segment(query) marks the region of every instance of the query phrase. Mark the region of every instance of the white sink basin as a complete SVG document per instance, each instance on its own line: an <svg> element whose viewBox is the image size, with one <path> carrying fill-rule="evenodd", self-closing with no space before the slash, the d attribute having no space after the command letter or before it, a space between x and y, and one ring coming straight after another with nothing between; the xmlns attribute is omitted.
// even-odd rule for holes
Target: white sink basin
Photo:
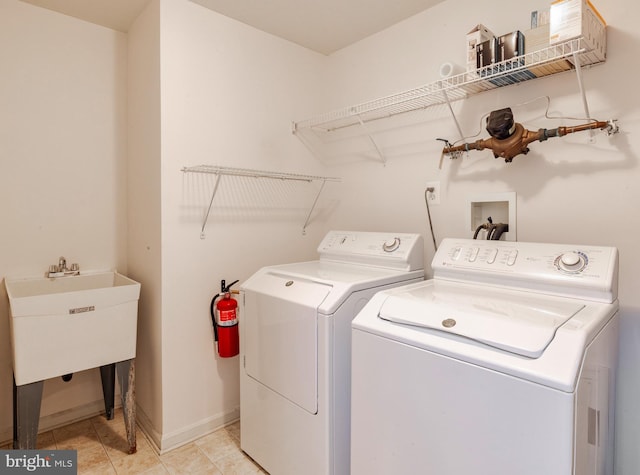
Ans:
<svg viewBox="0 0 640 475"><path fill-rule="evenodd" d="M10 303L11 313L10 323L12 340L14 377L17 386L133 358L136 351L137 307L140 290L140 284L116 272L101 272L54 278L5 278L5 284Z"/></svg>

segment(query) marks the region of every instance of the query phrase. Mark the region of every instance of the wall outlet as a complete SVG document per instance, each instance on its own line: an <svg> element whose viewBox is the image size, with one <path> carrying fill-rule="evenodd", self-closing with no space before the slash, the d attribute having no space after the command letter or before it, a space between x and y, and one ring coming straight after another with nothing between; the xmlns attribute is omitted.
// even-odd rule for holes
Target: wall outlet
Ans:
<svg viewBox="0 0 640 475"><path fill-rule="evenodd" d="M440 205L440 181L434 181L432 182L426 182L426 199L430 205ZM427 191L432 188L432 191Z"/></svg>

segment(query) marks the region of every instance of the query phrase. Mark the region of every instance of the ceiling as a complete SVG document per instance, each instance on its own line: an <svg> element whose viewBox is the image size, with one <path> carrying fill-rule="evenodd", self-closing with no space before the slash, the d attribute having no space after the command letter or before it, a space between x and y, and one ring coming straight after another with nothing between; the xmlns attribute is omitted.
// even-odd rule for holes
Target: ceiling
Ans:
<svg viewBox="0 0 640 475"><path fill-rule="evenodd" d="M150 0L22 0L22 1L90 22L123 32L127 32L133 21L143 10Z"/></svg>
<svg viewBox="0 0 640 475"><path fill-rule="evenodd" d="M330 54L437 4L445 0L235 0L190 0L200 5L269 33L323 54ZM120 31L126 32L133 22L150 0L22 0L22 1Z"/></svg>

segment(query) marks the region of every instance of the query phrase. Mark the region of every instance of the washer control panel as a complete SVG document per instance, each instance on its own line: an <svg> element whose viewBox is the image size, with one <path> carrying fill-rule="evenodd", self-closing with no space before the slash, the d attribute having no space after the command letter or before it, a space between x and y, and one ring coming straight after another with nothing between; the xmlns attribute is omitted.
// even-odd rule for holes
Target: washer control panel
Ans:
<svg viewBox="0 0 640 475"><path fill-rule="evenodd" d="M618 255L617 249L613 247L583 246L558 244L494 241L463 239L444 239L431 263L435 278L502 285L521 289L550 291L558 295L587 297L593 294L598 299L603 295L617 295Z"/></svg>
<svg viewBox="0 0 640 475"><path fill-rule="evenodd" d="M320 260L342 262L410 270L424 269L424 248L422 236L418 234L402 233L330 231L321 242L318 248Z"/></svg>

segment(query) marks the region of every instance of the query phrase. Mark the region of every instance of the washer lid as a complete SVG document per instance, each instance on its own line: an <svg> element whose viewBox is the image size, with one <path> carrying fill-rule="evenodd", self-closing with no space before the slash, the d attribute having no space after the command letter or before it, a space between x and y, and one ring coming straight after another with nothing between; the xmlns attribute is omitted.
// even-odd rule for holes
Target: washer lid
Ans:
<svg viewBox="0 0 640 475"><path fill-rule="evenodd" d="M569 300L548 299L541 295L480 286L447 282L431 281L417 288L392 292L382 305L379 312L379 318L401 324L436 330L462 336L487 345L520 355L535 358L540 357L553 338L557 329L585 307L582 303Z"/></svg>

